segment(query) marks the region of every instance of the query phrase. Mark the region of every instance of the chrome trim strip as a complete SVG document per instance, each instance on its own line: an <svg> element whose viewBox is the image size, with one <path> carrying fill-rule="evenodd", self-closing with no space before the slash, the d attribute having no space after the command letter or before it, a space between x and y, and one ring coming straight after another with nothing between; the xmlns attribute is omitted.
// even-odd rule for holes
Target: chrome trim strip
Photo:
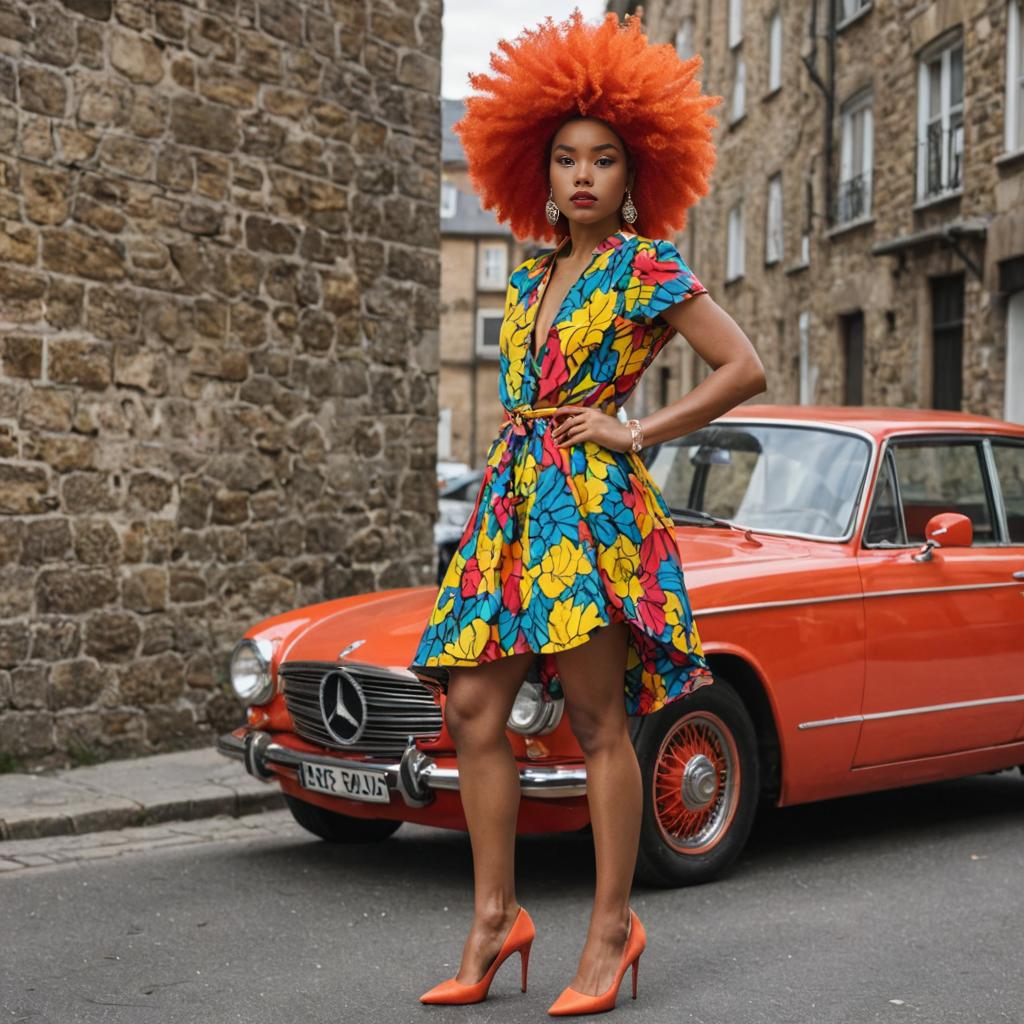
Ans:
<svg viewBox="0 0 1024 1024"><path fill-rule="evenodd" d="M273 742L268 734L255 730L241 740L232 733L219 735L215 748L225 756L246 762L246 748L259 752L261 763L254 766L257 771L270 763L297 773L299 762L336 766L340 765L385 774L389 789L401 793L400 778L401 762L387 759L352 760L318 754L300 752ZM586 792L586 769L585 765L573 766L519 765L519 776L522 795L536 798L562 798L584 796ZM440 767L424 752L420 752L423 756L414 762L407 761L406 770L414 775L413 781L434 790L459 790L458 768Z"/></svg>
<svg viewBox="0 0 1024 1024"><path fill-rule="evenodd" d="M694 616L699 619L706 616L762 609L863 599L947 592L991 589L1017 586L1017 583L1006 581L936 587L905 588L839 595L831 595L705 608L695 605Z"/></svg>
<svg viewBox="0 0 1024 1024"><path fill-rule="evenodd" d="M816 728L833 725L857 723L870 720L884 719L940 711L971 707L1024 701L1024 693L1020 694L935 705L900 709L892 711L845 716L799 723L797 728L802 729Z"/></svg>

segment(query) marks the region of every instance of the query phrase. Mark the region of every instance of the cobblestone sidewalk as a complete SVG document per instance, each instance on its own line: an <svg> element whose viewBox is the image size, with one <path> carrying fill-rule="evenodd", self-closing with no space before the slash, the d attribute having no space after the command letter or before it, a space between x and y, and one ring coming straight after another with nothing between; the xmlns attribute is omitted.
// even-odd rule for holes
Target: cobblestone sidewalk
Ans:
<svg viewBox="0 0 1024 1024"><path fill-rule="evenodd" d="M0 841L97 832L222 815L235 817L284 805L278 788L250 777L238 762L228 760L211 748L115 761L43 774L0 774ZM0 843L0 857L7 856L7 843Z"/></svg>
<svg viewBox="0 0 1024 1024"><path fill-rule="evenodd" d="M208 819L74 835L49 836L45 838L12 840L0 844L0 877L7 877L16 872L174 847L286 835L310 838L296 823L288 811L271 811L237 818L221 815Z"/></svg>

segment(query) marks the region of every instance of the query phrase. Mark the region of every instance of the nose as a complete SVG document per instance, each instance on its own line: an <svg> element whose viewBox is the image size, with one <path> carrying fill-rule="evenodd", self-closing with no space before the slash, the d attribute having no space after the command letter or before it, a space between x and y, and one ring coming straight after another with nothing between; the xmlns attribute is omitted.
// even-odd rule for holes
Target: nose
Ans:
<svg viewBox="0 0 1024 1024"><path fill-rule="evenodd" d="M592 185L592 179L587 168L582 164L578 164L574 178L574 182L577 187L582 187Z"/></svg>

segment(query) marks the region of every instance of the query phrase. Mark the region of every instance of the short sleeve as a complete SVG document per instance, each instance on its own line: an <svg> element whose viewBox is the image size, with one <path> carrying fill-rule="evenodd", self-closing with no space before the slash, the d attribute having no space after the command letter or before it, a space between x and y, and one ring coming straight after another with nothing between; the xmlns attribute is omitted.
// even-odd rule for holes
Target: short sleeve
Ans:
<svg viewBox="0 0 1024 1024"><path fill-rule="evenodd" d="M637 323L650 324L666 309L678 303L708 292L683 259L674 244L666 240L639 239L630 262L628 279L624 281L621 290L623 298L620 315Z"/></svg>

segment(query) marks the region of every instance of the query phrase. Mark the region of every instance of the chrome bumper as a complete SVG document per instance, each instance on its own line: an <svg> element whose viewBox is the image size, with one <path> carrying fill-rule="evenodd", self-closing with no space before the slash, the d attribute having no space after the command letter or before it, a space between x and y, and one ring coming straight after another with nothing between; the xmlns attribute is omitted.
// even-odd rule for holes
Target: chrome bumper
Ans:
<svg viewBox="0 0 1024 1024"><path fill-rule="evenodd" d="M459 769L440 766L428 755L410 743L399 761L388 759L368 759L349 762L353 768L385 774L389 790L397 791L408 806L423 806L431 802L434 790L459 790ZM295 751L274 742L268 733L254 729L241 738L231 733L218 736L216 747L221 754L242 761L250 775L266 781L276 774L269 766L273 765L297 779L300 762L336 766L344 761L336 757ZM522 795L534 798L562 798L583 796L586 792L586 767L581 765L568 768L538 765L518 767Z"/></svg>

